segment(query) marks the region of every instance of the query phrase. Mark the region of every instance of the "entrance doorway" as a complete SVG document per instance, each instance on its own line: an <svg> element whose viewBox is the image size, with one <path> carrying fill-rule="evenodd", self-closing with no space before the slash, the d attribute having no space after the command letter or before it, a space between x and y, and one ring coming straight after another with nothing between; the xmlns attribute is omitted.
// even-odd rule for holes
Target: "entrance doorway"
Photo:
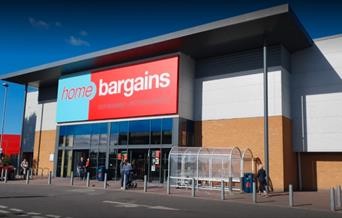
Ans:
<svg viewBox="0 0 342 218"><path fill-rule="evenodd" d="M134 175L136 179L144 179L144 175L147 175L148 167L148 149L131 149L133 150L129 150L130 155L129 156L130 161L134 170Z"/></svg>
<svg viewBox="0 0 342 218"><path fill-rule="evenodd" d="M73 171L75 176L80 176L76 173L78 172L77 170L78 164L80 160L81 157L83 157L85 163L86 160L89 156L89 150L85 149L83 150L74 150L73 153Z"/></svg>

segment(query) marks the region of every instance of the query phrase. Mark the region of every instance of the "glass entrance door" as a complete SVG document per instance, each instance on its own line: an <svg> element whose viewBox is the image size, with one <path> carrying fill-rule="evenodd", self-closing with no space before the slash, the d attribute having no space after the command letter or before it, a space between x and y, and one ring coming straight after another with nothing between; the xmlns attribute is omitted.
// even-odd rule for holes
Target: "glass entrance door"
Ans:
<svg viewBox="0 0 342 218"><path fill-rule="evenodd" d="M74 150L73 153L73 168L74 176L80 176L78 175L77 174L77 170L78 164L82 156L85 164L86 159L89 157L89 150Z"/></svg>
<svg viewBox="0 0 342 218"><path fill-rule="evenodd" d="M144 175L149 175L147 174L148 166L148 149L133 149L129 151L130 153L129 158L130 156L130 161L132 165L135 178L143 180L144 179Z"/></svg>

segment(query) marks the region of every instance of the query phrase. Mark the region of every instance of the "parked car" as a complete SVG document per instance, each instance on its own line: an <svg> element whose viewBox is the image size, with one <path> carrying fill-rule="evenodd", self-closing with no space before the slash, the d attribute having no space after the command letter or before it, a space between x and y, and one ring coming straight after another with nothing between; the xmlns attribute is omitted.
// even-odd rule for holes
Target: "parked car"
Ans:
<svg viewBox="0 0 342 218"><path fill-rule="evenodd" d="M14 180L15 178L15 167L13 165L9 164L0 164L0 174L3 169L4 171L3 170L5 176L5 171L7 168L7 176L9 177L6 177L10 180Z"/></svg>

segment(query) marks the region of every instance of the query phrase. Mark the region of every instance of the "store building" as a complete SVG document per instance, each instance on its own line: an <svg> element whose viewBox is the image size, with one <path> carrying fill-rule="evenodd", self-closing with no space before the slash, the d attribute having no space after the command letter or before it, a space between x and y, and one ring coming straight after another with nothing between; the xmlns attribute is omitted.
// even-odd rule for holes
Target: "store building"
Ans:
<svg viewBox="0 0 342 218"><path fill-rule="evenodd" d="M29 140L33 146L34 166L38 173L47 173L50 169L58 176L68 176L75 170L80 156L90 157L92 176L97 166L107 166L111 179L119 176L119 163L125 157L134 162L139 176L147 174L150 180L162 182L166 174L168 153L172 146L230 147L250 148L261 163L265 163L265 153L268 153L269 174L274 190L284 190L291 184L303 190L324 189L342 182L342 127L342 61L342 36L335 36L313 41L288 5L281 5L168 34L8 74L0 77L4 80L38 88L37 92L27 92L25 114L28 126L35 127L34 137Z"/></svg>

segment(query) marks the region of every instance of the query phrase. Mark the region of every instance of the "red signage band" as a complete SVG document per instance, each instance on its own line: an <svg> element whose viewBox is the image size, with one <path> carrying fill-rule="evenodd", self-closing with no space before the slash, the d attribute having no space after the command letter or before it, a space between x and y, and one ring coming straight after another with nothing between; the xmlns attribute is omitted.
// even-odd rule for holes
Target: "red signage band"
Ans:
<svg viewBox="0 0 342 218"><path fill-rule="evenodd" d="M91 81L96 85L96 93L93 98L89 101L89 106L88 119L91 120L123 118L145 116L173 114L177 114L178 100L178 68L179 56L147 62L139 64L99 71L91 73ZM88 90L84 91L86 95Z"/></svg>

